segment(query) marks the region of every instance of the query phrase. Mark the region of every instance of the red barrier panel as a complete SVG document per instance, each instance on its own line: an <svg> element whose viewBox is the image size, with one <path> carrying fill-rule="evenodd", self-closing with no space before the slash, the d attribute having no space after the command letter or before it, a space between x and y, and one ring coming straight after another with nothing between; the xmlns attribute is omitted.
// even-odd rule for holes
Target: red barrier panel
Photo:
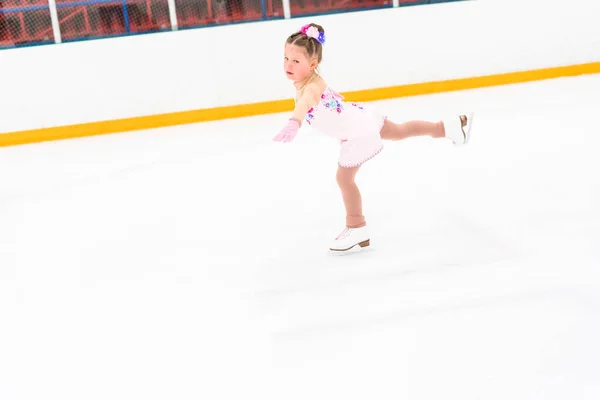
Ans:
<svg viewBox="0 0 600 400"><path fill-rule="evenodd" d="M172 29L169 12L168 0L126 0L126 8L122 0L56 0L60 30L63 41L160 31ZM283 9L282 0L174 0L176 8L177 20L179 28L187 28L218 24L283 17ZM54 43L48 0L0 0L0 47L7 47L35 43ZM393 0L290 0L291 15L306 15L371 8L391 7ZM423 3L423 0L400 0L401 5Z"/></svg>
<svg viewBox="0 0 600 400"><path fill-rule="evenodd" d="M24 44L35 43L54 43L54 36L52 30L50 14L49 8L47 0L0 0L0 46L5 47L10 47ZM14 12L3 12L9 9L19 10Z"/></svg>
<svg viewBox="0 0 600 400"><path fill-rule="evenodd" d="M313 0L290 0L291 15L295 15L318 14L335 11L348 11L365 8L388 7L392 5L392 0Z"/></svg>

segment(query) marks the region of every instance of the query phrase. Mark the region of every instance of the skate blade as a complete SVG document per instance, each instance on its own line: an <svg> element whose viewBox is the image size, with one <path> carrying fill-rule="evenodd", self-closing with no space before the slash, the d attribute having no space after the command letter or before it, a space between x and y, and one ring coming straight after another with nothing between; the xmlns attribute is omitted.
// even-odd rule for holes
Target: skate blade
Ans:
<svg viewBox="0 0 600 400"><path fill-rule="evenodd" d="M335 252L346 252L358 246L361 248L364 248L370 246L370 239L367 240L362 242L361 242L350 247L345 249L334 249L330 248L330 251Z"/></svg>
<svg viewBox="0 0 600 400"><path fill-rule="evenodd" d="M465 145L469 143L473 126L474 114L473 112L466 114L467 118L467 129L465 133Z"/></svg>

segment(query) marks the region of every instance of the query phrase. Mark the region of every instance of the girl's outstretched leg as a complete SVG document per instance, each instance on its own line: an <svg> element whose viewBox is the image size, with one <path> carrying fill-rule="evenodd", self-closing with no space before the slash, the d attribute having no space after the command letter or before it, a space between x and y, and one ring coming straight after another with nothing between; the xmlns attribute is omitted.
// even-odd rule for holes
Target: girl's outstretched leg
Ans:
<svg viewBox="0 0 600 400"><path fill-rule="evenodd" d="M443 121L434 122L415 120L402 123L395 123L386 119L380 133L381 138L385 140L401 140L413 137L424 136L430 136L433 138L449 138L456 144L464 144L468 141L471 127L472 114L464 115Z"/></svg>
<svg viewBox="0 0 600 400"><path fill-rule="evenodd" d="M430 136L434 138L441 138L445 137L445 131L443 121L436 122L420 121L415 120L402 123L395 123L389 120L386 120L380 132L382 139L389 140L401 140L413 137L424 136Z"/></svg>
<svg viewBox="0 0 600 400"><path fill-rule="evenodd" d="M362 209L362 198L355 180L356 175L360 167L346 168L339 166L336 176L337 183L340 188L346 212L346 227L340 235L331 244L330 249L336 251L343 251L348 250L357 245L364 247L370 245L370 239Z"/></svg>

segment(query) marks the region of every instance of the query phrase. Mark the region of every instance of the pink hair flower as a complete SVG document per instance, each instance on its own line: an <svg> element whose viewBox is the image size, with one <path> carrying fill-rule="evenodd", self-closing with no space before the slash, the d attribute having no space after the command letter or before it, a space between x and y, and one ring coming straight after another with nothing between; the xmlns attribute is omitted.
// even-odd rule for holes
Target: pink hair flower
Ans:
<svg viewBox="0 0 600 400"><path fill-rule="evenodd" d="M319 31L316 27L306 24L308 25L304 25L301 29L301 33L317 40L319 43L324 44L325 42L325 37L323 33Z"/></svg>
<svg viewBox="0 0 600 400"><path fill-rule="evenodd" d="M313 38L318 39L319 33L318 29L316 27L312 26L310 26L306 31L306 35Z"/></svg>

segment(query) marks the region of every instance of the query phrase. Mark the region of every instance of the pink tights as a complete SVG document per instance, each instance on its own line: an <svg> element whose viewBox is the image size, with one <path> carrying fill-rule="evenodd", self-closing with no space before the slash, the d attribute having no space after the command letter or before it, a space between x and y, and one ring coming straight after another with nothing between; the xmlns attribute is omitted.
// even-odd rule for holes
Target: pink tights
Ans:
<svg viewBox="0 0 600 400"><path fill-rule="evenodd" d="M348 168L338 167L336 178L341 191L346 211L346 226L352 228L358 228L366 225L366 221L362 211L362 200L360 192L355 182L355 177L360 167ZM399 124L386 120L380 132L382 139L387 140L400 140L420 136L430 136L434 138L440 138L445 137L443 122L411 121Z"/></svg>

